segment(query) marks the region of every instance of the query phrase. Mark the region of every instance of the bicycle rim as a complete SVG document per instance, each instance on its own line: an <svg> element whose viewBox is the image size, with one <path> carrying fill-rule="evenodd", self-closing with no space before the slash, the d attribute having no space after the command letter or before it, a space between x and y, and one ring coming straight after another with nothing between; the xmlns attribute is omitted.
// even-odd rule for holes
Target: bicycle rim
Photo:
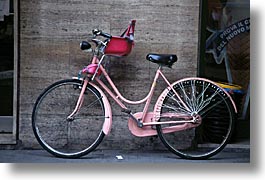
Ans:
<svg viewBox="0 0 265 180"><path fill-rule="evenodd" d="M198 126L171 133L164 133L163 129L173 125L172 124L162 125L157 125L158 135L166 147L172 152L183 158L190 159L206 159L215 155L221 151L226 145L232 133L234 122L234 109L232 108L230 100L226 93L219 87L210 81L194 78L196 79L187 79L174 84L173 88L179 95L181 99L187 106L190 110L186 110L185 108L172 90L168 92L163 101L160 113L172 113L185 114L190 117L193 114L198 114L202 122ZM163 116L159 121L167 121L172 119ZM178 124L183 126L184 124Z"/></svg>
<svg viewBox="0 0 265 180"><path fill-rule="evenodd" d="M34 134L41 146L49 152L58 157L71 158L75 158L80 157L90 152L96 148L103 139L104 135L102 128L104 121L104 106L99 93L92 87L88 85L84 94L84 99L78 112L74 115L72 119L66 118L74 111L82 86L81 81L75 80L64 80L53 84L46 89L38 98L34 106L32 117L32 123Z"/></svg>

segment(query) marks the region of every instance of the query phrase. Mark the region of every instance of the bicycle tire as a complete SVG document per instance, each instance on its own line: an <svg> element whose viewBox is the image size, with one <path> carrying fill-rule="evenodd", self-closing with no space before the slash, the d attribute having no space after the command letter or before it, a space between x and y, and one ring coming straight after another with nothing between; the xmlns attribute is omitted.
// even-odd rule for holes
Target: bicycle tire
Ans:
<svg viewBox="0 0 265 180"><path fill-rule="evenodd" d="M201 122L198 126L171 133L162 132L164 127L173 125L157 125L156 127L158 135L165 146L172 152L182 158L187 159L208 159L223 150L231 137L234 128L235 114L229 95L220 87L211 81L200 78L188 78L179 81L173 84L174 91L169 89L166 94L160 97L158 101L162 102L160 114L170 112L186 114L191 115L195 113L201 118ZM189 109L189 111L185 110L185 106L180 103L174 92L175 91L178 93ZM159 119L160 122L169 120L168 116Z"/></svg>
<svg viewBox="0 0 265 180"><path fill-rule="evenodd" d="M95 88L88 84L84 94L84 99L79 111L75 114L73 119L70 120L66 117L71 114L75 107L82 87L82 80L68 79L66 80L58 81L48 87L40 94L35 103L32 114L32 126L34 134L39 144L47 151L56 157L65 158L78 158L85 155L94 150L102 141L105 135L102 129L105 117L104 106L100 93Z"/></svg>

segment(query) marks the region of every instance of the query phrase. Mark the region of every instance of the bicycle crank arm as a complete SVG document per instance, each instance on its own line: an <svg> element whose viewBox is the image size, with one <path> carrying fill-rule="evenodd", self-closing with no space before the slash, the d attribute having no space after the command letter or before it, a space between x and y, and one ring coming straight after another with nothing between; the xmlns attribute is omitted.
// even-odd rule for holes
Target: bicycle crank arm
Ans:
<svg viewBox="0 0 265 180"><path fill-rule="evenodd" d="M143 123L136 118L131 112L131 110L127 109L122 109L122 112L127 113L132 119L133 120L134 120L138 127L141 128L143 127Z"/></svg>

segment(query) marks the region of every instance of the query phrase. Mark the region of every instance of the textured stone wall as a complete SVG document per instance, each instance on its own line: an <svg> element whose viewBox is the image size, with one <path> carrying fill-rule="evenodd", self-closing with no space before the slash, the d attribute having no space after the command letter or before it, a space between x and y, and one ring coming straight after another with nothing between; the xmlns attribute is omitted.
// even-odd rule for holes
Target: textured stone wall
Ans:
<svg viewBox="0 0 265 180"><path fill-rule="evenodd" d="M103 0L24 0L20 2L20 44L20 71L19 138L25 148L39 147L33 135L31 124L31 115L34 102L42 90L54 81L69 78L76 76L79 70L88 63L91 56L83 52L79 48L79 42L86 39L93 28L98 28L114 35L120 35L127 26L131 19L136 19L135 36L135 47L129 56L121 58L109 58L106 66L111 77L124 96L132 100L138 100L146 96L154 76L157 65L145 60L145 56L150 52L161 53L172 53L177 54L179 60L171 69L165 68L164 70L165 74L171 82L180 78L191 76L196 76L197 70L197 56L199 13L199 0L113 0L111 1ZM130 134L127 125L127 115L121 113L120 108L111 100L113 107L113 126L110 135L106 137L100 147L103 148L115 148L136 149L140 147L145 149L164 148L159 139L155 138L139 138ZM159 93L165 87L162 81L152 101L154 104ZM131 109L136 112L142 110L143 105L135 107L131 106Z"/></svg>

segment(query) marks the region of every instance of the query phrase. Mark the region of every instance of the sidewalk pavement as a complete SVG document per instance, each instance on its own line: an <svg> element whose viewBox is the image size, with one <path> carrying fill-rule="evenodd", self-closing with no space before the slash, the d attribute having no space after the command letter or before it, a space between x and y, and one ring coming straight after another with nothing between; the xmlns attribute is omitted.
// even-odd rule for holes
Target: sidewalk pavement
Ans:
<svg viewBox="0 0 265 180"><path fill-rule="evenodd" d="M129 150L106 150L98 149L78 159L71 159L57 158L50 154L44 150L0 150L0 163L250 163L250 147L249 143L244 143L237 144L228 144L224 150L218 154L207 160L190 160L182 159L176 155L168 151L147 151L137 150L133 151Z"/></svg>

